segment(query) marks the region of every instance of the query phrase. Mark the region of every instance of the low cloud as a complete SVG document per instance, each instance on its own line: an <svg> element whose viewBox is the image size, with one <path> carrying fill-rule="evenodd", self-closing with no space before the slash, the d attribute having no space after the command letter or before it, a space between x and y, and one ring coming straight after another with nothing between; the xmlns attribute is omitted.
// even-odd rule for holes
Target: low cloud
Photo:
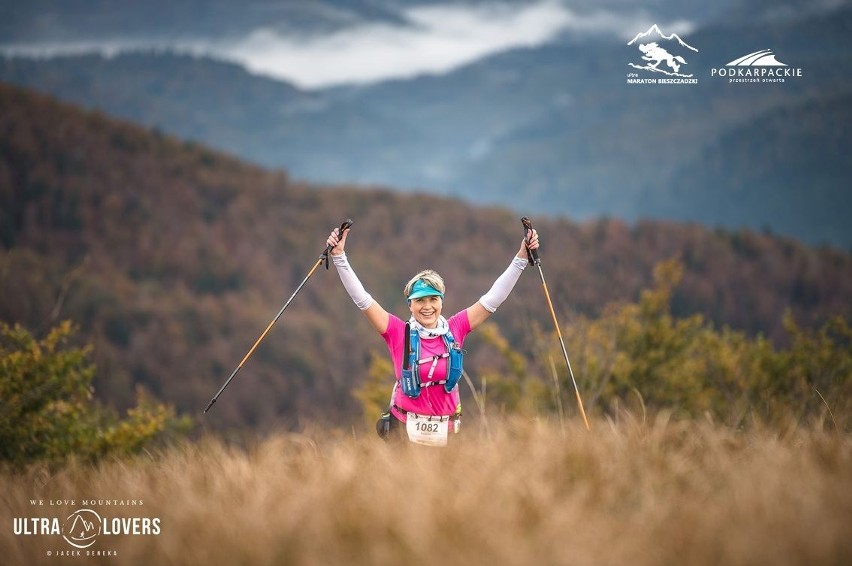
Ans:
<svg viewBox="0 0 852 566"><path fill-rule="evenodd" d="M411 8L402 13L408 25L370 24L349 28L327 35L301 38L280 35L271 30L258 30L239 42L220 47L222 55L242 62L252 71L285 79L305 87L320 87L343 83L359 83L412 76L424 73L442 73L490 54L517 47L540 45L550 40L576 22L576 16L558 2L545 1L521 7L441 5Z"/></svg>

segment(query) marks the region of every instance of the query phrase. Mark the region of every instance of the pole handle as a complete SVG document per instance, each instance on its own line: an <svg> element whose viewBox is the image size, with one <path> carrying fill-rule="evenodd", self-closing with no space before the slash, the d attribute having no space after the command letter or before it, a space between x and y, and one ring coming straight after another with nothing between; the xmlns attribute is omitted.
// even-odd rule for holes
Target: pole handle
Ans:
<svg viewBox="0 0 852 566"><path fill-rule="evenodd" d="M351 227L354 223L352 219L346 219L341 225L337 232L338 238L342 238L343 232ZM329 270L329 260L328 256L333 246L328 245L320 257L325 263L325 268Z"/></svg>
<svg viewBox="0 0 852 566"><path fill-rule="evenodd" d="M537 249L531 249L528 247L530 234L533 229L532 222L528 217L524 216L520 219L524 227L524 237L527 243L527 250L528 260L530 265L540 265L541 261L539 257Z"/></svg>

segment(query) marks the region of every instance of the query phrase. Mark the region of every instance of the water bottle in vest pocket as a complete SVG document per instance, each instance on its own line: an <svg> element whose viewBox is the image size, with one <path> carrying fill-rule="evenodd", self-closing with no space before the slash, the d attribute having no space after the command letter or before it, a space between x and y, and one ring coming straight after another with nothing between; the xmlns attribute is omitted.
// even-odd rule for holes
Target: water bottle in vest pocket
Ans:
<svg viewBox="0 0 852 566"><path fill-rule="evenodd" d="M402 370L401 380L401 384L404 394L409 397L415 399L419 396L421 390L421 386L417 368L415 366Z"/></svg>

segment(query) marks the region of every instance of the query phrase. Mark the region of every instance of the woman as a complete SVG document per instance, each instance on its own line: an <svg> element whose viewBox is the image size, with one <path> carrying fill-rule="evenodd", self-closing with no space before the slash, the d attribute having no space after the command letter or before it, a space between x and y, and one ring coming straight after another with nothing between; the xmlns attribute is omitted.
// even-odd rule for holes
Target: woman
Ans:
<svg viewBox="0 0 852 566"><path fill-rule="evenodd" d="M408 439L421 444L446 445L450 425L458 433L461 410L457 381L461 371L462 346L466 336L488 319L507 298L528 263L527 251L540 247L536 230L529 230L507 269L497 279L492 286L476 303L446 319L442 315L445 286L440 274L428 269L417 274L405 285L404 292L411 315L408 323L389 313L368 294L348 262L345 250L349 229L344 230L341 237L335 228L326 242L332 248L330 254L345 288L354 302L387 343L394 367L397 383L394 387L389 414L384 415L376 427L382 437L405 422ZM408 349L412 353L404 360Z"/></svg>

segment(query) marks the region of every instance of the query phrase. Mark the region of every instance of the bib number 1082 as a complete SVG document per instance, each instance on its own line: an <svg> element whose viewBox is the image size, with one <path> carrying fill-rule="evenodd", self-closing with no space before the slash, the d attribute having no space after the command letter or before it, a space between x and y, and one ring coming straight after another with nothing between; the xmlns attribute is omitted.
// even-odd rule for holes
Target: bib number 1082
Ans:
<svg viewBox="0 0 852 566"><path fill-rule="evenodd" d="M417 422L415 425L416 430L420 432L427 433L437 433L439 430L439 423L435 422Z"/></svg>
<svg viewBox="0 0 852 566"><path fill-rule="evenodd" d="M406 427L409 440L415 443L436 446L443 446L447 443L449 419L445 417L435 420L409 412Z"/></svg>

